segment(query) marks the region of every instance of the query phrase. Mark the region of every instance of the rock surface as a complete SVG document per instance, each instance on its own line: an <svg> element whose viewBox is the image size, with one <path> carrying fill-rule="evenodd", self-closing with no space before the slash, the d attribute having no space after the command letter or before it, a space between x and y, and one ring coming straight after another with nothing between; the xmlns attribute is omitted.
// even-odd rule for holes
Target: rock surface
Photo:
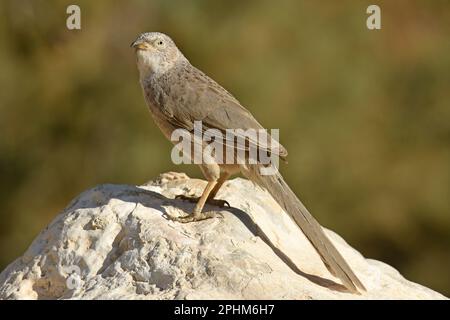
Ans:
<svg viewBox="0 0 450 320"><path fill-rule="evenodd" d="M351 294L328 272L310 244L268 193L244 179L235 179L225 183L217 198L225 199L231 204L231 208L204 207L218 212L217 218L189 224L182 224L168 220L166 215L182 215L192 210L194 205L186 201L173 199L176 194L200 194L206 182L189 178L182 174L168 173L143 186L102 185L85 192L73 201L34 241L24 255L8 266L0 275L0 299L441 299L445 297L427 288L404 279L395 269L381 262L365 258L329 229L326 232L363 282L368 291L361 295Z"/></svg>

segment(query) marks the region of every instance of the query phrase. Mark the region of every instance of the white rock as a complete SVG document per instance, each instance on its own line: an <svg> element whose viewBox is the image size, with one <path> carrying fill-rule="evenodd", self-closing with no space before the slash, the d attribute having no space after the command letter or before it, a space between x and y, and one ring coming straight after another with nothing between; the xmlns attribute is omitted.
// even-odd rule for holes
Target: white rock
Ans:
<svg viewBox="0 0 450 320"><path fill-rule="evenodd" d="M368 289L366 293L358 295L348 293L326 269L315 251L297 227L266 192L245 179L235 179L225 183L217 198L226 199L233 208L204 207L219 213L217 218L194 223L182 224L168 220L165 215L181 215L191 211L195 205L185 201L173 199L176 194L200 194L205 182L174 173L162 175L157 181L144 186L102 185L81 194L35 239L24 255L9 265L0 275L0 299L303 299L446 299L441 294L404 279L399 272L382 262L366 259L332 231L326 231L332 240Z"/></svg>

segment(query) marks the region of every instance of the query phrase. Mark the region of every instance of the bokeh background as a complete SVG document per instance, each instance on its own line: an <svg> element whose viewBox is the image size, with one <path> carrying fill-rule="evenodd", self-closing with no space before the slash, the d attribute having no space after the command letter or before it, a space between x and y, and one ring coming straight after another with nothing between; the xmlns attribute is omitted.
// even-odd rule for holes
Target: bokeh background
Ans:
<svg viewBox="0 0 450 320"><path fill-rule="evenodd" d="M171 35L192 63L210 75L230 91L268 128L280 128L280 139L290 152L289 163L280 168L289 183L322 224L336 231L366 256L390 263L409 279L450 295L450 5L447 1L201 1L74 1L15 0L0 2L0 270L24 252L36 235L79 193L100 183L141 184L166 171L184 171L195 177L202 177L196 167L173 165L170 160L171 146L153 124L143 100L133 53L128 44L142 31L161 31ZM366 6L376 3L382 7L382 30L370 32L366 27ZM81 7L81 31L66 30L66 7L73 2Z"/></svg>

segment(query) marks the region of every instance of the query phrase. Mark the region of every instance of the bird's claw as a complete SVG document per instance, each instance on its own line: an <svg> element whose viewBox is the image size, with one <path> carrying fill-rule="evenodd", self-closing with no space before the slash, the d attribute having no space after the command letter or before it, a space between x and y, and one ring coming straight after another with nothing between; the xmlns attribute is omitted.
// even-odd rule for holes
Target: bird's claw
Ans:
<svg viewBox="0 0 450 320"><path fill-rule="evenodd" d="M215 216L215 212L210 211L212 212L193 213L186 216L180 217L170 217L171 220L182 223L187 223L200 221L212 218Z"/></svg>
<svg viewBox="0 0 450 320"><path fill-rule="evenodd" d="M206 203L212 205L222 208L226 207L231 207L228 201L220 199L208 199Z"/></svg>
<svg viewBox="0 0 450 320"><path fill-rule="evenodd" d="M228 201L219 199L208 199L206 202L207 204L216 206L222 208L228 206L226 207L231 207ZM187 201L194 203L196 203L199 201L200 197L191 197L184 195L178 195L174 197L176 198L174 199L179 199Z"/></svg>

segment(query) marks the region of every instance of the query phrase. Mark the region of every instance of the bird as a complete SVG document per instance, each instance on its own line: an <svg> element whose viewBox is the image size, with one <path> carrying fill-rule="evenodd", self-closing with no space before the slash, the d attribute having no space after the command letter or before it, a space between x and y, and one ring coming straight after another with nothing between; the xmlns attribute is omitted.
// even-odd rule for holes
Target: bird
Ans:
<svg viewBox="0 0 450 320"><path fill-rule="evenodd" d="M137 66L139 73L139 80L145 100L154 121L166 138L172 141L171 136L175 130L185 130L189 135L194 135L194 126L196 121L201 121L203 132L209 129L215 129L223 132L229 129L265 129L243 105L230 93L215 81L191 64L168 35L158 32L146 32L139 35L131 45L135 52ZM268 191L271 195L297 225L315 249L323 262L332 275L336 276L349 291L355 293L366 291L365 287L327 236L319 223L310 213L287 184L278 170L273 174L261 174L262 163L219 163L211 162L198 164L207 184L199 198L179 197L196 202L193 212L186 216L172 218L179 222L188 223L210 218L214 216L213 212L203 212L205 203L222 206L229 205L226 201L215 198L222 185L233 175L240 173L248 179ZM245 143L246 156L250 147L267 149L267 145L254 139L246 139ZM285 161L288 153L284 146L277 144L275 151L269 150ZM200 147L204 148L203 142Z"/></svg>

